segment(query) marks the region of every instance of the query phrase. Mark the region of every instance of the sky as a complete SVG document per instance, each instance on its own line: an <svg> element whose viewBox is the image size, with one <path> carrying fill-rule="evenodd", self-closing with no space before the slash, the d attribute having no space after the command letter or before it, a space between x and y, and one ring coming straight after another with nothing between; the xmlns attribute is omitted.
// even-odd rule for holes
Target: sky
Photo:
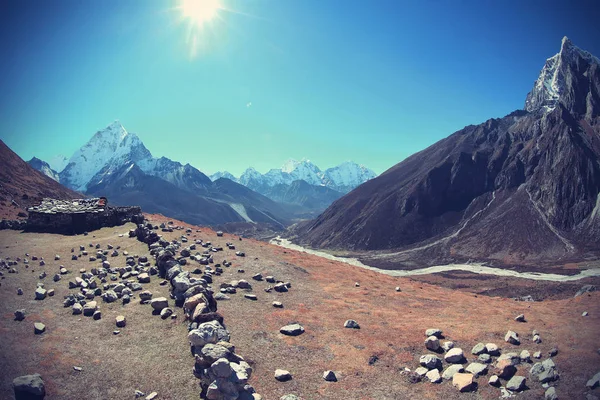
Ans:
<svg viewBox="0 0 600 400"><path fill-rule="evenodd" d="M98 131L118 119L128 131L136 133L155 156L164 156L194 166L208 174L225 169L238 177L249 165L262 172L281 166L285 160L308 158L323 170L350 159L379 173L461 128L523 108L524 101L546 59L557 53L564 35L579 47L600 57L600 3L596 0L553 1L523 0L420 0L222 0L212 19L199 24L197 14L182 8L182 1L134 0L81 1L77 0L1 0L0 9L0 138L26 161L34 156L48 161L59 153L69 157Z"/></svg>

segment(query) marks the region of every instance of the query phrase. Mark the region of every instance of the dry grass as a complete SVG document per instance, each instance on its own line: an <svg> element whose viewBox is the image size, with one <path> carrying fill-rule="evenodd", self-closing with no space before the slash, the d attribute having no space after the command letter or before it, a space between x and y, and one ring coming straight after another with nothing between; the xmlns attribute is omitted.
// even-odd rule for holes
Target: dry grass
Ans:
<svg viewBox="0 0 600 400"><path fill-rule="evenodd" d="M231 260L233 264L214 284L244 278L252 284L258 301L245 300L241 291L218 304L237 350L255 368L251 384L267 399L276 399L287 393L296 393L306 399L476 399L498 399L500 390L487 386L487 377L478 378L479 387L476 393L460 394L447 382L437 385L427 383L409 384L401 372L404 367L417 368L419 356L426 353L423 343L425 328L436 327L443 329L446 337L468 352L478 342L495 342L506 350L546 351L557 346L561 351L555 359L561 376L556 388L561 398L583 398L585 382L600 369L600 357L596 352L600 330L600 293L574 298L530 303L518 302L502 297L487 297L404 278L396 278L247 239L240 242L235 236L216 237L213 231L203 228L196 233L191 238L201 238L222 246L229 240L248 256L240 259L230 249L217 254L214 261ZM14 376L39 371L42 359L47 367L42 374L49 384L49 398L133 398L133 390L158 391L161 398L197 398L197 384L191 374L192 361L186 341L184 321L164 321L152 316L147 306L132 304L126 306L101 304L104 315L101 322L69 315L71 310L62 308L62 294L67 292L65 280L55 284L46 278L47 287L61 288L55 297L39 302L32 300L37 274L25 272L7 276L0 288L0 329L4 339L0 345L0 358L5 376L1 382L2 393L10 393L10 382ZM1 257L40 252L48 261L56 252L68 258L70 249L82 242L116 243L114 227L96 232L97 239L0 232ZM288 293L263 292L269 284L250 279L256 271L293 283ZM49 331L40 336L33 335L31 313L24 322L12 321L12 313L18 307L40 315ZM279 333L279 327L294 321L300 322L307 331L298 337L287 337ZM128 317L128 325L119 336L112 336L115 315L120 312ZM531 381L529 390L519 395L522 400L544 397L540 384ZM517 347L504 343L503 338L508 328L516 331L522 336L522 345ZM272 375L277 368L288 369L295 378L285 383L277 382ZM130 253L147 254L147 249L132 239L119 239L131 248ZM339 383L327 383L320 377L327 368L339 372ZM345 319L356 319L361 326L361 330L343 329ZM533 328L540 331L544 343L537 345L530 341ZM166 289L153 280L150 291L166 295ZM527 323L516 323L513 318L520 313L526 314ZM15 296L17 282L24 287L25 296ZM72 365L83 365L84 373L77 374L72 369ZM276 309L270 304L275 300L282 301L284 309ZM538 283L513 280L514 284L534 286ZM165 234L170 239L180 236L182 231ZM158 216L151 216L157 224L168 219ZM375 354L379 360L370 366L369 359ZM520 367L518 372L529 378L526 368ZM246 269L244 275L237 272L238 266ZM54 262L48 262L47 270L55 268ZM590 317L581 317L582 311L589 311ZM400 286L403 292L394 292L395 286Z"/></svg>

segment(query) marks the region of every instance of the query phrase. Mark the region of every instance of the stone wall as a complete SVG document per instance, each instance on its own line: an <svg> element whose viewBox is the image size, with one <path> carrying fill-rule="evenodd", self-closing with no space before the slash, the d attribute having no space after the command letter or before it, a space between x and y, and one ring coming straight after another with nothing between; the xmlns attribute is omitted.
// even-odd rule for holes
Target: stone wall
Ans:
<svg viewBox="0 0 600 400"><path fill-rule="evenodd" d="M140 223L144 219L141 213L141 208L137 206L130 207L106 207L102 212L79 212L75 213L65 212L50 213L44 212L30 211L25 230L33 232L46 232L70 234L77 234L107 227L122 225L128 222Z"/></svg>
<svg viewBox="0 0 600 400"><path fill-rule="evenodd" d="M229 342L230 335L223 322L223 318L217 311L217 303L210 285L212 279L209 270L199 279L190 276L181 266L175 258L179 245L177 241L169 242L161 238L150 224L140 224L136 230L131 230L129 235L147 244L151 253L155 258L159 276L167 279L171 285L171 296L175 301L176 306L182 307L186 316L190 322L188 338L195 361L192 372L199 381L201 389L200 397L211 400L257 400L262 399L248 382L252 372L250 365L239 355L235 354L235 347Z"/></svg>

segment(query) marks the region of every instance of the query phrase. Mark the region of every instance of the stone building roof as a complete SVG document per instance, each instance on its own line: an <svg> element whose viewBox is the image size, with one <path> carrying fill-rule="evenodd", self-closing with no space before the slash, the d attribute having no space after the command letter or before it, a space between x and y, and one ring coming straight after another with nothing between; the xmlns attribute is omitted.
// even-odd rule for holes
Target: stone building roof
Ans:
<svg viewBox="0 0 600 400"><path fill-rule="evenodd" d="M40 205L28 208L28 212L34 212L50 214L65 213L97 213L104 212L104 206L100 206L98 203L100 199L98 198L84 199L62 200L48 198L44 198Z"/></svg>

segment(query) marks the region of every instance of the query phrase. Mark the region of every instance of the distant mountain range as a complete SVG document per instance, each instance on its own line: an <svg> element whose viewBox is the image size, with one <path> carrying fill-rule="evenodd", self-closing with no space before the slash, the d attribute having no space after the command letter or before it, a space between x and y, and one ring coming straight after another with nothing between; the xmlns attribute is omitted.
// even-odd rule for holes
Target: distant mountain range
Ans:
<svg viewBox="0 0 600 400"><path fill-rule="evenodd" d="M375 250L364 257L372 262L391 268L395 265L477 259L492 259L506 264L543 261L554 263L585 259L588 253L597 251L600 238L600 62L595 56L576 47L565 36L559 53L547 60L526 100L524 108L499 119L491 119L479 125L466 127L403 161L336 201L316 219L300 225L295 241L312 247L363 251Z"/></svg>
<svg viewBox="0 0 600 400"><path fill-rule="evenodd" d="M55 165L65 167L58 171L42 160L34 157L29 163L32 167L68 187L86 194L98 196L104 195L117 204L138 204L146 211L160 213L193 223L211 225L231 223L264 223L280 230L296 219L315 216L343 194L326 186L328 184L348 190L367 177L375 176L371 171L352 163L347 163L323 173L309 161L289 161L282 170L271 170L266 176L279 176L277 182L263 178L261 185L253 185L253 181L249 178L251 169L239 180L227 173L214 174L213 180L189 164L182 164L164 157L154 157L136 134L129 132L117 121L95 133L92 138L67 160L61 156L53 158ZM308 179L312 184L300 179Z"/></svg>
<svg viewBox="0 0 600 400"><path fill-rule="evenodd" d="M264 194L268 193L270 188L279 185L290 185L295 181L301 180L311 185L318 186L322 186L343 194L347 193L360 185L377 176L374 172L366 167L350 161L345 162L332 168L322 171L313 163L309 160L305 159L298 161L290 158L280 169L272 169L263 175L250 166L238 179L226 171L220 171L210 176L212 180L224 177L240 183L252 189Z"/></svg>

